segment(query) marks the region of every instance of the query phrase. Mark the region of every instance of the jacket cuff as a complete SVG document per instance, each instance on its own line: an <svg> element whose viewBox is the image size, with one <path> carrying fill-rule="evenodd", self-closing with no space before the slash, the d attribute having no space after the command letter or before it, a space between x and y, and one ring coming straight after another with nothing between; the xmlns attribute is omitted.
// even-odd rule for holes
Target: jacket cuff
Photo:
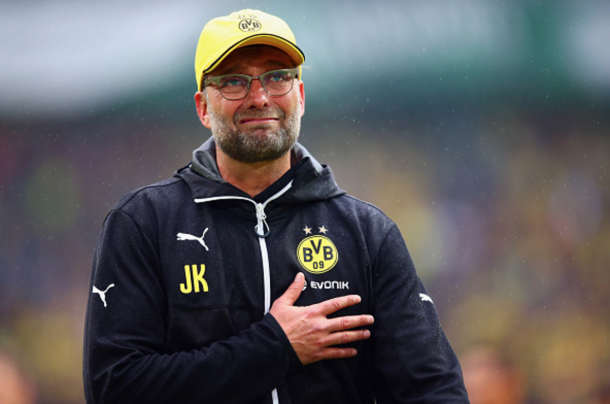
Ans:
<svg viewBox="0 0 610 404"><path fill-rule="evenodd" d="M270 324L284 346L287 354L288 359L288 363L287 376L290 376L300 371L304 366L301 362L293 348L289 340L281 326L277 321L272 314L268 313L265 316L265 318Z"/></svg>

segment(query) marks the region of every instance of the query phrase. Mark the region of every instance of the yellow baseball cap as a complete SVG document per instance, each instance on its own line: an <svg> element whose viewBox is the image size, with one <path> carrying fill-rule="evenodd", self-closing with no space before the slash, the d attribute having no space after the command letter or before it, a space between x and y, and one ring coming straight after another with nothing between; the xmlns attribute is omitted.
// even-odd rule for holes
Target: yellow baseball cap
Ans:
<svg viewBox="0 0 610 404"><path fill-rule="evenodd" d="M297 47L294 35L290 28L282 19L258 10L244 9L225 16L212 19L204 26L199 39L195 59L195 70L198 90L201 90L203 76L214 69L235 49L250 45L268 45L279 48L290 56L296 66L300 66L305 60L303 52Z"/></svg>

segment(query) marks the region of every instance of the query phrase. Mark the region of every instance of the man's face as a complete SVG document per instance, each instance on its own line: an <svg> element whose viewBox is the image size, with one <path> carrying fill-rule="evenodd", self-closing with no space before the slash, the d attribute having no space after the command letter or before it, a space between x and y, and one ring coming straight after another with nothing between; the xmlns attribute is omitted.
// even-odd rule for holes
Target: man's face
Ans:
<svg viewBox="0 0 610 404"><path fill-rule="evenodd" d="M206 88L207 98L200 91L195 97L199 117L205 127L210 128L219 149L233 159L245 163L251 163L275 160L287 153L298 139L300 128L300 119L304 112L304 90L301 80L295 80L292 90L283 96L272 96L267 93L259 80L254 79L245 98L238 100L226 100L215 86ZM251 46L234 50L209 76L216 76L226 74L246 74L252 76L259 76L267 71L294 67L289 56L279 49L268 46Z"/></svg>

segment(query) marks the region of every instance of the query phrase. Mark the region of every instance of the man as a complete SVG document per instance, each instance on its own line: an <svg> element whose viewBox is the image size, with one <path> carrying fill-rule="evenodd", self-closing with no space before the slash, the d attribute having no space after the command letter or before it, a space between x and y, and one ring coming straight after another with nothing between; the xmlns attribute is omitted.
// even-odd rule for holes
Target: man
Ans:
<svg viewBox="0 0 610 404"><path fill-rule="evenodd" d="M122 199L106 218L94 262L84 348L84 390L89 403L413 403L468 403L459 364L440 327L434 305L417 276L397 226L372 205L354 199L338 188L329 167L321 166L297 141L305 99L300 67L305 58L288 26L281 19L256 10L244 10L209 22L202 31L196 54L197 112L203 125L214 135L193 153L193 161L169 180L137 190Z"/></svg>

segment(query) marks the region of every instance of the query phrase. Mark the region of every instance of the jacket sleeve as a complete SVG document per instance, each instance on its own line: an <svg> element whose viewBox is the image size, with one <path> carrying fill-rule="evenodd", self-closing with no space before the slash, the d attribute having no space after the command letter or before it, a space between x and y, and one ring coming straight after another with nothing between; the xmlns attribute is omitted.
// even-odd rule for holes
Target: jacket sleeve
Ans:
<svg viewBox="0 0 610 404"><path fill-rule="evenodd" d="M375 323L372 331L375 347L374 369L375 373L375 395L378 404L397 403L469 403L468 397L464 386L460 365L442 329L433 303L416 273L413 262L398 228L394 224L380 246L377 258L373 262L374 315Z"/></svg>
<svg viewBox="0 0 610 404"><path fill-rule="evenodd" d="M273 317L268 315L248 329L226 340L216 342L207 347L187 352L164 354L167 324L167 300L160 275L157 245L125 211L113 210L105 221L93 265L91 290L86 317L83 366L85 393L88 404L155 403L241 403L250 402L269 393L282 382L295 355L282 329Z"/></svg>

